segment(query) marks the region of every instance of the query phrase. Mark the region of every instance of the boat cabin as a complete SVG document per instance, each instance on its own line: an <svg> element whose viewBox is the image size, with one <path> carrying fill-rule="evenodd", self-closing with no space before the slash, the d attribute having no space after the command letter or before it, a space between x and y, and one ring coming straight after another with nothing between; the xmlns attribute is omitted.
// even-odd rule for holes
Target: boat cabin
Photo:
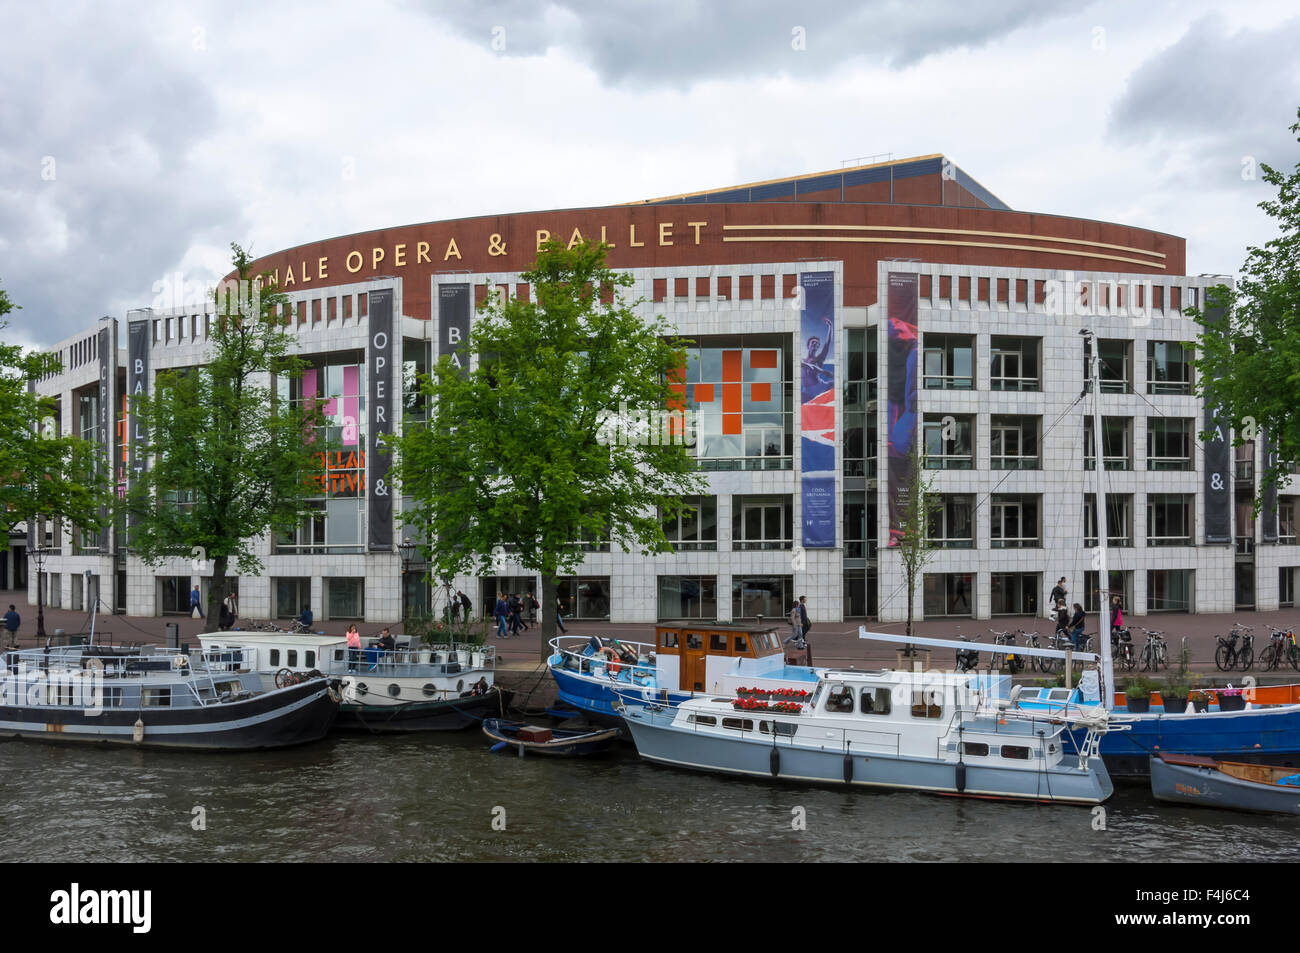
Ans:
<svg viewBox="0 0 1300 953"><path fill-rule="evenodd" d="M656 652L659 688L689 691L710 691L727 677L760 677L781 671L784 666L784 652L780 631L788 631L774 626L751 626L701 622L666 622L656 626Z"/></svg>

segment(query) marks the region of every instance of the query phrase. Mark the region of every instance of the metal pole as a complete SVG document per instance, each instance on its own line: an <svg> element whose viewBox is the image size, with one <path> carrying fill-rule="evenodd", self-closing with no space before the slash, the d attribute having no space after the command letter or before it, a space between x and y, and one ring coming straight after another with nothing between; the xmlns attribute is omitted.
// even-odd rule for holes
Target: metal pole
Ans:
<svg viewBox="0 0 1300 953"><path fill-rule="evenodd" d="M44 589L45 585L44 570L44 558L45 554L42 548L28 551L35 561L38 578L38 608L36 638L42 638L46 637L43 612L44 604Z"/></svg>
<svg viewBox="0 0 1300 953"><path fill-rule="evenodd" d="M1113 710L1115 686L1110 634L1110 608L1109 579L1107 561L1108 528L1103 476L1104 460L1104 445L1102 419L1100 404L1100 375L1099 340L1094 332L1086 332L1092 345L1091 370L1093 389L1094 453L1096 473L1096 493L1095 504L1097 537L1096 560L1099 576L1099 648L1102 665L1102 703L1106 710Z"/></svg>

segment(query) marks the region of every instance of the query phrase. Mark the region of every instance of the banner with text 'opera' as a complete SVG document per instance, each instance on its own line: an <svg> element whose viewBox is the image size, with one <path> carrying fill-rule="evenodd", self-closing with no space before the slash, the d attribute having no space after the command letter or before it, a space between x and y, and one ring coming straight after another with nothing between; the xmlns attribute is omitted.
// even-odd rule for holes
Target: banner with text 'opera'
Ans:
<svg viewBox="0 0 1300 953"><path fill-rule="evenodd" d="M400 357L400 341L396 340L393 301L393 289L379 289L368 292L367 409L368 419L366 456L368 500L368 550L372 552L393 552L393 508L390 476L391 450L384 444L393 431L393 416L395 408L393 381L394 360Z"/></svg>

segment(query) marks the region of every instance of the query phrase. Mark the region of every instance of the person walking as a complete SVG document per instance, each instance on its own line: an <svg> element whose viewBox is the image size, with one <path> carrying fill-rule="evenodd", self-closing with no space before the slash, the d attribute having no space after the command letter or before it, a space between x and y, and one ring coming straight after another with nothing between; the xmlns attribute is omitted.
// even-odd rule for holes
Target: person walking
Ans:
<svg viewBox="0 0 1300 953"><path fill-rule="evenodd" d="M463 623L469 624L471 617L472 603L468 596L462 591L458 590L457 594L463 617Z"/></svg>
<svg viewBox="0 0 1300 953"><path fill-rule="evenodd" d="M17 646L17 632L20 625L20 617L16 610L15 606L11 604L8 611L4 616L4 624L8 639L8 645Z"/></svg>
<svg viewBox="0 0 1300 953"><path fill-rule="evenodd" d="M504 593L499 593L494 608L494 615L496 619L498 628L497 637L501 639L509 638L506 630L507 606Z"/></svg>
<svg viewBox="0 0 1300 953"><path fill-rule="evenodd" d="M789 613L788 618L792 628L792 636L785 640L785 644L793 644L798 648L802 648L804 644L803 635L803 617L799 602L795 602L792 607Z"/></svg>
<svg viewBox="0 0 1300 953"><path fill-rule="evenodd" d="M1120 597L1119 595L1113 595L1111 602L1111 623L1112 633L1116 633L1122 629L1124 625L1124 621Z"/></svg>
<svg viewBox="0 0 1300 953"><path fill-rule="evenodd" d="M1048 605L1054 612L1059 602L1066 599L1068 591L1065 587L1066 577L1062 576L1049 595Z"/></svg>
<svg viewBox="0 0 1300 953"><path fill-rule="evenodd" d="M535 625L537 621L536 612L541 606L535 598L533 592L529 591L526 594L524 602L528 613L528 622L530 626Z"/></svg>
<svg viewBox="0 0 1300 953"><path fill-rule="evenodd" d="M522 609L522 602L518 593L511 594L508 606L510 617L510 627L511 635L517 635L526 629L521 617Z"/></svg>
<svg viewBox="0 0 1300 953"><path fill-rule="evenodd" d="M200 587L197 583L190 594L191 616L193 617L195 611L197 610L199 618L205 618L202 606L202 597Z"/></svg>
<svg viewBox="0 0 1300 953"><path fill-rule="evenodd" d="M806 657L805 664L809 666L813 665L812 656L812 651L808 636L812 623L809 617L807 609L807 600L806 596L800 596L798 608L802 625L802 636L801 647L806 651Z"/></svg>
<svg viewBox="0 0 1300 953"><path fill-rule="evenodd" d="M567 608L561 598L557 595L555 608L556 614L557 625L561 632L568 633L564 625L563 617L567 612Z"/></svg>

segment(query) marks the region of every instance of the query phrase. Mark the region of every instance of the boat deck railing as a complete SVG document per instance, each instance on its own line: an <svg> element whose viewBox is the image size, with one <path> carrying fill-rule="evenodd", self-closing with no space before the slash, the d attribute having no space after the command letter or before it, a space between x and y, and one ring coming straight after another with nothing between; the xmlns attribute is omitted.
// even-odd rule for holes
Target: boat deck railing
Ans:
<svg viewBox="0 0 1300 953"><path fill-rule="evenodd" d="M653 679L657 677L657 666L651 660L655 646L650 644L619 640L620 644L636 650L638 661L633 663L620 660L616 661L594 654L586 654L585 650L590 646L590 637L573 637L565 639L571 647L561 646L561 636L551 640L552 658L557 654L561 656L561 667L572 672L600 677L635 685L637 680ZM618 665L617 671L612 671L612 665Z"/></svg>

